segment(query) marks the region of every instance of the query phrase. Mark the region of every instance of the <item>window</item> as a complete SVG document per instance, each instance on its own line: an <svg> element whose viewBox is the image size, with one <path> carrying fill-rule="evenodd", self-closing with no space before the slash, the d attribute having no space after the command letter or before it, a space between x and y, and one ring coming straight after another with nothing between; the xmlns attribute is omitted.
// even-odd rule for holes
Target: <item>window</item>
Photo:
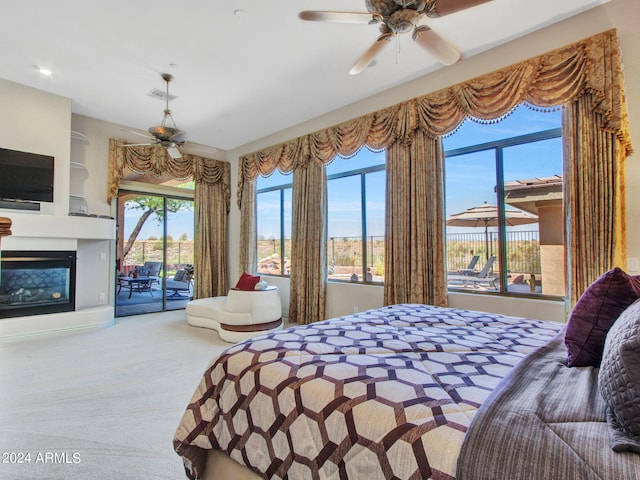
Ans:
<svg viewBox="0 0 640 480"><path fill-rule="evenodd" d="M350 158L336 157L327 167L328 217L328 241L327 245L328 275L329 280L364 283L382 283L384 279L385 191L385 151L375 152L363 147L355 156Z"/></svg>
<svg viewBox="0 0 640 480"><path fill-rule="evenodd" d="M126 190L121 188L118 193L118 232L117 242L118 274L116 281L116 317L169 310L184 309L191 296L193 285L187 283L183 295L166 288L165 280L172 279L176 272L194 264L194 201L189 195L184 196L160 193L161 188L154 187L155 193L144 192L140 183L140 190Z"/></svg>
<svg viewBox="0 0 640 480"><path fill-rule="evenodd" d="M257 243L258 273L262 274L286 276L290 276L292 205L292 174L284 174L276 170L270 177L258 177L256 185L257 199L256 203L257 219Z"/></svg>
<svg viewBox="0 0 640 480"><path fill-rule="evenodd" d="M477 292L497 292L510 294L563 297L565 290L564 261L564 235L561 118L561 111L542 112L521 106L501 122L487 125L466 121L456 133L444 139L445 156L446 238L448 281L449 288Z"/></svg>

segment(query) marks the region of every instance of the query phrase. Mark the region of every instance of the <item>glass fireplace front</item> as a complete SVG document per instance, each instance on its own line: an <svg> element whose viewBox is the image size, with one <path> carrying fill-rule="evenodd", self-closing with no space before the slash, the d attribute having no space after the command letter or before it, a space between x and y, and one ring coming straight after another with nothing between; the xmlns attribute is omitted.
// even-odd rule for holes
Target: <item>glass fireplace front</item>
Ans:
<svg viewBox="0 0 640 480"><path fill-rule="evenodd" d="M0 318L14 317L74 311L75 303L76 251L3 251L1 255L0 270Z"/></svg>

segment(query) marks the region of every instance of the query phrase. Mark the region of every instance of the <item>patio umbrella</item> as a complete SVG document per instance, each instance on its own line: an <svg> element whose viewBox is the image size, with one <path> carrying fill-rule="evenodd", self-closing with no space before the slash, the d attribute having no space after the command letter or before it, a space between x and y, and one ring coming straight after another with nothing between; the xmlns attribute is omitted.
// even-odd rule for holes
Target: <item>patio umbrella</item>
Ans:
<svg viewBox="0 0 640 480"><path fill-rule="evenodd" d="M453 214L447 218L446 223L448 226L471 227L485 227L485 238L486 252L487 260L489 256L488 226L498 226L498 211L497 206L489 205L486 201L483 205L470 208L460 213ZM536 223L539 221L537 216L517 209L505 208L505 221L507 226L512 226Z"/></svg>

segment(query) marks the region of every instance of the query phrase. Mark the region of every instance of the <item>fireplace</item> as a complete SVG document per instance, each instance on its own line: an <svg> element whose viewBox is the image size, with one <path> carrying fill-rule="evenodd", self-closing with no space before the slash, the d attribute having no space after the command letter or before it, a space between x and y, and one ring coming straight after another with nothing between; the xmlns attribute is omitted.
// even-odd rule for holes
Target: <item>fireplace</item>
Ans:
<svg viewBox="0 0 640 480"><path fill-rule="evenodd" d="M75 311L76 251L6 251L1 252L0 279L0 318L15 317Z"/></svg>

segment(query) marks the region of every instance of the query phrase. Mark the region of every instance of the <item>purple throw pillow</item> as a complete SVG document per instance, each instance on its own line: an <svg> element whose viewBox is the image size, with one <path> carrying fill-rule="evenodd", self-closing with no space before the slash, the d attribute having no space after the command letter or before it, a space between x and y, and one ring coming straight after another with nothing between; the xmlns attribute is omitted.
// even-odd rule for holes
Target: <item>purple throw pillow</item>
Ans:
<svg viewBox="0 0 640 480"><path fill-rule="evenodd" d="M604 274L588 287L576 304L568 320L565 335L565 343L568 352L567 365L571 367L577 367L588 366L599 367L602 359L606 336L610 328L623 311L640 296L640 277L629 275L617 267Z"/></svg>

